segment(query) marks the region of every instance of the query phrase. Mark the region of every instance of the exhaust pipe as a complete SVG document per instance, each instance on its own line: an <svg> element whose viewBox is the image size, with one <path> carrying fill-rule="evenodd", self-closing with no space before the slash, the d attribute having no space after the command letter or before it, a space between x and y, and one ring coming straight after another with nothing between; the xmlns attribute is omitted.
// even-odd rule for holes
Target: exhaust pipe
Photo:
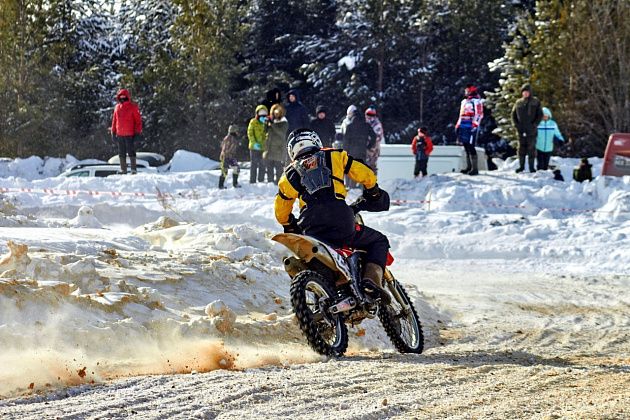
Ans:
<svg viewBox="0 0 630 420"><path fill-rule="evenodd" d="M338 314L342 312L346 312L356 307L356 302L353 297L348 297L342 301L330 307L329 310L332 314Z"/></svg>

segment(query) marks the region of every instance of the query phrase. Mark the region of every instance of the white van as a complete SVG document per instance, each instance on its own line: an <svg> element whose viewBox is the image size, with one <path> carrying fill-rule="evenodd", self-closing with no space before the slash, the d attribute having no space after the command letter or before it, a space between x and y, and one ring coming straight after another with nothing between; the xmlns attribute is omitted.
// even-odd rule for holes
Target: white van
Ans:
<svg viewBox="0 0 630 420"><path fill-rule="evenodd" d="M415 157L412 152L410 144L385 144L381 143L381 152L377 163L378 169L378 177L379 181L391 180L399 178L406 179L413 178L415 162ZM446 146L435 146L429 158L428 166L427 170L429 174L434 174L454 172L458 172L466 167L466 156L463 146L448 145ZM484 148L477 147L478 165L479 170L487 170L487 160Z"/></svg>

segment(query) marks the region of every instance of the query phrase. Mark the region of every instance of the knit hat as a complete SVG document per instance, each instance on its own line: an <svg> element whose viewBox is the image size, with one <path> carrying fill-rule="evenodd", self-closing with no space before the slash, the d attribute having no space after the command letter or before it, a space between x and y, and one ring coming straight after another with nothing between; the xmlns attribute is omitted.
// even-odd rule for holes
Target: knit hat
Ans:
<svg viewBox="0 0 630 420"><path fill-rule="evenodd" d="M376 109L375 107L371 106L365 110L365 115L369 117L376 117L377 114Z"/></svg>
<svg viewBox="0 0 630 420"><path fill-rule="evenodd" d="M357 111L357 107L354 105L350 105L347 109L346 115L349 117L351 117L355 115Z"/></svg>
<svg viewBox="0 0 630 420"><path fill-rule="evenodd" d="M228 130L228 134L238 134L238 130L239 131L237 126L233 124L230 124Z"/></svg>
<svg viewBox="0 0 630 420"><path fill-rule="evenodd" d="M326 113L327 112L325 107L322 105L318 105L316 108L316 114L320 114L318 113L322 112Z"/></svg>

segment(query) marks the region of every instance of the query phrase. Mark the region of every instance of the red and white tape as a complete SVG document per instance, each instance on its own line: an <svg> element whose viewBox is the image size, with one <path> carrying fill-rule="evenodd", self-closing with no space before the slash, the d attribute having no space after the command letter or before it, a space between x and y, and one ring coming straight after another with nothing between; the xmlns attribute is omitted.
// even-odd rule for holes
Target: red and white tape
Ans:
<svg viewBox="0 0 630 420"><path fill-rule="evenodd" d="M477 206L489 208L501 208L524 209L533 208L523 205L510 205L493 202L484 202L476 201L472 202L468 201L465 202L461 201L449 201L449 204L461 204L465 203L470 204L472 203ZM585 209L563 208L555 208L532 206L536 209L540 210L546 210L563 212L584 213L588 213L605 212L597 209ZM407 204L419 204L421 205L435 203L437 200L391 200L392 204L401 206Z"/></svg>

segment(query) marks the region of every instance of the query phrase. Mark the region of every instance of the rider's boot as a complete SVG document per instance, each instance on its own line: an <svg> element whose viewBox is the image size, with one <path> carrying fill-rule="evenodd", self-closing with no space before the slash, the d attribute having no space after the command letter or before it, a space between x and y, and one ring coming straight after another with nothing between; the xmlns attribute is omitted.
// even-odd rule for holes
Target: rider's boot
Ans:
<svg viewBox="0 0 630 420"><path fill-rule="evenodd" d="M363 280L363 287L366 293L371 297L376 298L380 297L385 304L391 303L391 298L388 292L382 288L382 283L383 269L377 264L371 262L366 264Z"/></svg>

